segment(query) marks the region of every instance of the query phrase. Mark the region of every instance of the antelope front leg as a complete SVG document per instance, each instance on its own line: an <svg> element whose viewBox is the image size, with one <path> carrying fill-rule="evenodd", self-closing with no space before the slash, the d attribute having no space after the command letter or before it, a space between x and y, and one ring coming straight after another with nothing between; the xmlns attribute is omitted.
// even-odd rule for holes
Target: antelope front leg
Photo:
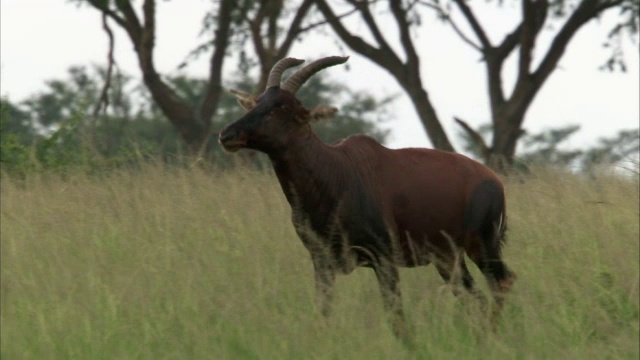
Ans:
<svg viewBox="0 0 640 360"><path fill-rule="evenodd" d="M326 317L330 316L333 297L333 291L335 280L335 274L332 269L321 261L314 260L315 279L316 301L318 307L322 315Z"/></svg>
<svg viewBox="0 0 640 360"><path fill-rule="evenodd" d="M403 311L401 292L399 286L399 274L397 268L389 261L380 261L375 265L374 270L379 284L384 306L387 313L390 318L392 329L396 337L402 340L405 344L411 348L415 347L412 335L408 328Z"/></svg>

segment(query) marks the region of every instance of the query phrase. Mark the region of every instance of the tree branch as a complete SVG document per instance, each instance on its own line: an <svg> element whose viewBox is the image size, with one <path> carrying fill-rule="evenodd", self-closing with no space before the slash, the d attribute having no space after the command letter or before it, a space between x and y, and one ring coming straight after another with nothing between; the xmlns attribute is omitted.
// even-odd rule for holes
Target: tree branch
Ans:
<svg viewBox="0 0 640 360"><path fill-rule="evenodd" d="M462 32L458 25L454 22L452 18L447 15L446 19L449 23L456 34L465 42L473 48L479 51L479 52L483 52L482 48L474 42Z"/></svg>
<svg viewBox="0 0 640 360"><path fill-rule="evenodd" d="M109 15L103 11L102 14L102 25L103 29L107 35L108 39L107 67L104 82L98 98L93 109L93 118L91 140L91 145L94 151L96 150L98 135L97 131L98 119L101 112L105 115L103 120L106 126L104 130L108 131L110 130L109 121L107 114L109 103L109 91L111 84L114 61L114 37L111 28L109 27L107 19ZM107 133L104 138L107 151L109 151L111 147L111 137Z"/></svg>
<svg viewBox="0 0 640 360"><path fill-rule="evenodd" d="M144 0L143 7L144 24L140 40L140 47L139 52L141 64L146 75L152 75L157 76L153 60L153 52L155 45L155 0Z"/></svg>
<svg viewBox="0 0 640 360"><path fill-rule="evenodd" d="M436 11L439 17L449 23L454 31L462 40L473 48L482 53L482 48L474 42L465 34L461 30L457 24L452 18L449 13L444 10L440 5L435 5L429 2L420 0L417 2Z"/></svg>
<svg viewBox="0 0 640 360"><path fill-rule="evenodd" d="M457 5L467 20L481 43L483 49L486 50L490 49L492 46L486 34L486 33L473 13L470 7L466 4L464 0L453 0Z"/></svg>
<svg viewBox="0 0 640 360"><path fill-rule="evenodd" d="M140 22L136 14L129 1L115 1L116 6L124 16L125 22L125 28L137 52L139 47L142 29Z"/></svg>
<svg viewBox="0 0 640 360"><path fill-rule="evenodd" d="M351 34L342 23L325 0L314 0L317 6L338 36L353 50L367 57L384 68L390 68L396 66L402 66L402 62L393 52L385 51L379 48L373 46L362 39L361 37Z"/></svg>
<svg viewBox="0 0 640 360"><path fill-rule="evenodd" d="M460 125L467 134L473 143L475 143L479 150L484 160L488 160L491 154L491 149L486 143L480 134L469 126L466 122L457 117L454 117L454 121Z"/></svg>
<svg viewBox="0 0 640 360"><path fill-rule="evenodd" d="M532 59L532 55L538 33L542 27L545 20L548 8L548 0L538 0L534 1L528 0L522 0L522 21L519 27L521 29L519 42L520 48L520 54L518 66L518 78L517 83L524 81L528 81L530 74L530 68Z"/></svg>
<svg viewBox="0 0 640 360"><path fill-rule="evenodd" d="M264 19L267 15L267 4L269 0L262 0L259 7L257 12L254 18L252 19L245 17L245 21L248 22L256 54L261 64L266 64L268 56L262 39L261 28Z"/></svg>
<svg viewBox="0 0 640 360"><path fill-rule="evenodd" d="M382 34L374 18L369 9L369 1L347 0L350 3L359 11L369 30L378 44L379 47L387 52L392 52L391 48ZM392 1L392 3L396 3L396 1Z"/></svg>
<svg viewBox="0 0 640 360"><path fill-rule="evenodd" d="M268 43L267 48L270 51L269 56L273 59L275 56L274 50L276 47L277 42L278 30L277 21L281 13L283 5L283 0L277 2L277 0L269 0L269 6L267 26L267 39Z"/></svg>
<svg viewBox="0 0 640 360"><path fill-rule="evenodd" d="M520 44L520 55L518 65L518 76L511 99L518 97L520 93L526 92L530 85L530 69L533 49L535 44L535 40L542 28L546 18L548 10L548 4L547 0L541 0L533 2L528 0L523 0L523 18L513 31L506 36L498 47L494 48L486 54L487 70L491 108L494 113L500 109L505 102L502 84L502 76L501 72L504 62L511 52Z"/></svg>
<svg viewBox="0 0 640 360"><path fill-rule="evenodd" d="M305 27L300 28L300 33L303 33L312 29L329 23L326 19L325 20L316 22L309 25ZM359 10L355 8L354 8L340 15L335 16L337 19L341 19L345 17L349 16L357 12Z"/></svg>
<svg viewBox="0 0 640 360"><path fill-rule="evenodd" d="M389 72L409 95L421 121L434 147L447 151L454 151L453 147L449 141L425 90L422 85L419 69L419 62L408 36L408 28L401 31L406 31L403 40L408 60L405 64L386 42L382 34L378 29L368 8L362 4L355 3L356 0L348 0L358 7L365 21L376 38L380 46L379 48L368 43L361 38L349 32L335 15L325 0L315 0L318 7L337 35L354 51L366 57ZM395 19L400 28L404 25L409 26L403 9L395 7L395 13L401 20ZM390 6L399 6L392 1Z"/></svg>
<svg viewBox="0 0 640 360"><path fill-rule="evenodd" d="M522 30L522 23L519 23L513 31L506 36L502 42L496 49L495 53L498 58L502 60L506 58L515 48L518 45Z"/></svg>
<svg viewBox="0 0 640 360"><path fill-rule="evenodd" d="M390 8L398 26L398 30L400 34L401 43L405 51L407 58L407 63L411 69L418 70L418 74L415 75L419 77L419 67L420 61L413 45L409 31L410 25L407 20L407 15L405 9L403 9L400 1L390 1Z"/></svg>
<svg viewBox="0 0 640 360"><path fill-rule="evenodd" d="M109 96L108 92L110 87L114 63L114 36L112 31L108 24L107 20L108 14L103 11L102 20L103 29L107 35L108 39L107 70L106 68L105 81L97 102L93 110L93 117L96 119L102 110L106 114L109 104Z"/></svg>
<svg viewBox="0 0 640 360"><path fill-rule="evenodd" d="M597 0L583 0L574 11L567 20L553 40L549 49L537 69L533 72L532 77L537 87L541 85L555 68L563 54L569 42L578 30L587 22L608 9L620 4L622 0L604 2Z"/></svg>
<svg viewBox="0 0 640 360"><path fill-rule="evenodd" d="M529 69L532 58L532 53L535 43L535 39L533 25L533 18L535 3L529 0L521 0L522 8L522 19L521 26L522 30L520 33L518 71L518 78L517 82L526 81L529 75Z"/></svg>
<svg viewBox="0 0 640 360"><path fill-rule="evenodd" d="M303 32L307 30L301 28L302 22L306 16L313 3L313 0L304 0L298 9L290 25L286 35L279 48L277 58L282 58L286 56L289 52L294 40Z"/></svg>
<svg viewBox="0 0 640 360"><path fill-rule="evenodd" d="M214 46L215 48L210 60L209 75L208 84L199 109L199 122L204 125L205 131L209 132L211 129L212 118L216 111L222 90L221 84L222 80L222 69L225 55L229 42L231 30L231 14L235 6L235 0L222 0L219 9L219 17L218 26L215 31Z"/></svg>
<svg viewBox="0 0 640 360"><path fill-rule="evenodd" d="M87 0L89 4L99 10L104 14L105 14L116 22L120 27L126 28L126 24L125 20L119 15L108 7L108 2L105 2L97 0Z"/></svg>

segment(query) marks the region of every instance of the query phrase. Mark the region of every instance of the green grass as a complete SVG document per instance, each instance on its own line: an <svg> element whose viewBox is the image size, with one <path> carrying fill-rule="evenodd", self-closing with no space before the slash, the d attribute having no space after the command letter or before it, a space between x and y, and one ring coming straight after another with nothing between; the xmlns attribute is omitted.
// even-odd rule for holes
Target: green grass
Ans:
<svg viewBox="0 0 640 360"><path fill-rule="evenodd" d="M505 259L520 276L506 305L501 324L495 334L487 332L481 317L452 296L433 267L401 270L404 305L419 344L414 354L393 337L384 316L375 277L370 269L358 269L351 275L338 278L333 316L325 321L315 310L312 267L309 257L289 222L289 209L273 175L252 172L228 172L215 175L196 170L168 169L151 165L138 172L119 171L102 178L73 175L65 179L34 175L16 182L4 176L1 185L1 358L6 359L376 359L416 358L427 359L637 359L639 355L639 228L638 179L626 180L603 176L591 181L568 174L540 171L524 181L507 181L509 228ZM475 279L484 286L484 281L475 267L471 266Z"/></svg>

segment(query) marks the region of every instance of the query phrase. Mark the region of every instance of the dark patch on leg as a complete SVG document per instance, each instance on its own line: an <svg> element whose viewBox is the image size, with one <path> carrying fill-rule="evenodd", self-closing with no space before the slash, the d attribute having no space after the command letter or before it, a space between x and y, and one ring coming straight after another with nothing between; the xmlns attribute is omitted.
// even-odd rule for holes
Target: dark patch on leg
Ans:
<svg viewBox="0 0 640 360"><path fill-rule="evenodd" d="M313 259L316 296L317 305L321 313L324 317L328 317L330 315L332 306L335 278L335 273L329 265L318 259Z"/></svg>
<svg viewBox="0 0 640 360"><path fill-rule="evenodd" d="M399 275L398 270L389 259L376 259L374 269L379 285L385 310L389 317L394 335L401 340L404 344L410 348L415 348L415 343L412 334L406 322L402 305L402 298L399 283Z"/></svg>

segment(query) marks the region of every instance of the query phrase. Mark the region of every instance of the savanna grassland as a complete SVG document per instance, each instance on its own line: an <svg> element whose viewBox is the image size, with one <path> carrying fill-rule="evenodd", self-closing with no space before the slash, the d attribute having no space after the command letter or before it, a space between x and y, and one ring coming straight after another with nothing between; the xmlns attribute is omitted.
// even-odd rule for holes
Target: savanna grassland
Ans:
<svg viewBox="0 0 640 360"><path fill-rule="evenodd" d="M405 310L416 334L417 350L412 353L393 337L384 315L375 276L369 268L338 278L334 311L330 319L324 321L315 309L312 264L289 221L289 209L273 175L249 171L208 172L150 165L135 171L116 171L104 176L69 175L64 178L48 175L33 175L18 181L4 176L1 183L1 358L10 359L258 359L639 359L639 227L638 178L622 179L603 175L592 179L551 171L537 171L527 178L507 180L509 228L505 259L519 275L497 331L491 334L471 299L456 300L432 266L400 271ZM478 283L486 290L484 280L474 266L470 266Z"/></svg>

